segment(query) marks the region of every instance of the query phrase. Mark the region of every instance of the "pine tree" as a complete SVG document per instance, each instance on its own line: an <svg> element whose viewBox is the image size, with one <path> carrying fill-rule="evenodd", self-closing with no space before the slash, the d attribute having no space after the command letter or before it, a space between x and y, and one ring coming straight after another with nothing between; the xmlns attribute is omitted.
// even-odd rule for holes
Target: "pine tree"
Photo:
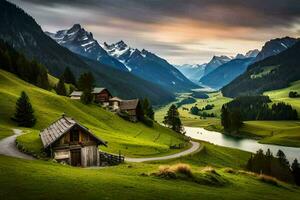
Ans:
<svg viewBox="0 0 300 200"><path fill-rule="evenodd" d="M228 130L229 128L229 114L228 109L226 105L223 105L221 109L221 123L225 130Z"/></svg>
<svg viewBox="0 0 300 200"><path fill-rule="evenodd" d="M289 161L287 159L283 151L282 150L278 150L277 155L276 155L280 162L283 166L290 167Z"/></svg>
<svg viewBox="0 0 300 200"><path fill-rule="evenodd" d="M296 158L293 162L291 167L294 178L295 183L298 185L300 185L300 165L297 159Z"/></svg>
<svg viewBox="0 0 300 200"><path fill-rule="evenodd" d="M65 83L73 84L74 86L78 85L76 83L76 79L74 75L70 69L71 68L66 67L68 68L65 68L63 75L63 76Z"/></svg>
<svg viewBox="0 0 300 200"><path fill-rule="evenodd" d="M60 77L58 84L57 84L55 89L57 94L62 96L66 96L67 94L67 93L65 85L64 78L62 77Z"/></svg>
<svg viewBox="0 0 300 200"><path fill-rule="evenodd" d="M16 106L16 110L14 115L11 119L17 122L19 126L30 127L34 126L35 122L36 124L36 119L34 115L34 111L30 102L29 98L25 92L23 90L20 97L17 101Z"/></svg>
<svg viewBox="0 0 300 200"><path fill-rule="evenodd" d="M177 132L182 133L183 131L183 129L179 114L178 110L177 109L176 105L173 104L169 109L166 116L165 115L163 123L167 126L171 128L173 130Z"/></svg>
<svg viewBox="0 0 300 200"><path fill-rule="evenodd" d="M80 90L82 90L83 93L81 97L81 101L85 104L88 104L92 102L93 101L93 97L92 92L94 87L94 83L95 81L93 75L89 72L90 73L85 73L81 75L78 81L78 86Z"/></svg>
<svg viewBox="0 0 300 200"><path fill-rule="evenodd" d="M146 97L143 101L143 105L142 105L145 116L146 116L152 120L154 120L154 114L155 114L153 110L152 106L150 102Z"/></svg>

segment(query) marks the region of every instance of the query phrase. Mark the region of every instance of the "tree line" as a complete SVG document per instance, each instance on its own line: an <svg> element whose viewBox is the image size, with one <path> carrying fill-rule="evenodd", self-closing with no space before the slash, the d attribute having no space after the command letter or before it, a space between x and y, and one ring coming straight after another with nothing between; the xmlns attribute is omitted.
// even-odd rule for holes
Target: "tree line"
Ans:
<svg viewBox="0 0 300 200"><path fill-rule="evenodd" d="M29 61L23 54L19 53L13 48L5 42L2 40L0 40L0 68L4 70L12 73L17 75L20 78L25 81L44 89L49 89L48 73L46 67L42 65L35 60Z"/></svg>
<svg viewBox="0 0 300 200"><path fill-rule="evenodd" d="M241 126L243 121L254 120L298 120L298 114L296 110L292 108L292 106L283 102L275 103L270 108L269 104L271 101L268 96L243 96L236 98L230 102L223 105L221 109L221 121L222 125L226 131L232 132L234 131L238 131Z"/></svg>
<svg viewBox="0 0 300 200"><path fill-rule="evenodd" d="M279 150L275 156L274 157L269 148L265 153L265 155L262 149L258 150L256 154L252 155L251 156L248 161L246 167L248 170L256 173L268 175L272 176L280 180L288 182L295 183L300 186L300 165L297 159L295 159L291 166L285 155L283 151Z"/></svg>

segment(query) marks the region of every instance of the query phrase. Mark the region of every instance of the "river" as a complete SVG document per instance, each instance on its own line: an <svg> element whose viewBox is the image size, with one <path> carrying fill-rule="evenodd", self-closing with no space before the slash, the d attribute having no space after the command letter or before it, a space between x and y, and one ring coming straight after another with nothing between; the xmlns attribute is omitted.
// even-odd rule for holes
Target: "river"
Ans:
<svg viewBox="0 0 300 200"><path fill-rule="evenodd" d="M204 128L192 127L184 127L186 132L186 136L196 139L209 142L221 146L234 148L246 151L255 153L257 150L261 149L265 152L268 149L270 149L274 156L276 155L278 150L282 150L285 154L290 163L291 164L296 157L300 162L300 148L281 146L277 145L263 144L258 143L256 140L252 139L238 138L231 136L225 135L218 132L205 130Z"/></svg>

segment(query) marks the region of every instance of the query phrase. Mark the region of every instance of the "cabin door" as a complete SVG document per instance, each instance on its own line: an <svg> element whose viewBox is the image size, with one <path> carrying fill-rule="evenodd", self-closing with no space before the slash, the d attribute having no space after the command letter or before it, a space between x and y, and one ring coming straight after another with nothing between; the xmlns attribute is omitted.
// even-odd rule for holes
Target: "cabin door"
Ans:
<svg viewBox="0 0 300 200"><path fill-rule="evenodd" d="M81 166L81 149L77 149L75 150L71 150L71 165L74 166Z"/></svg>

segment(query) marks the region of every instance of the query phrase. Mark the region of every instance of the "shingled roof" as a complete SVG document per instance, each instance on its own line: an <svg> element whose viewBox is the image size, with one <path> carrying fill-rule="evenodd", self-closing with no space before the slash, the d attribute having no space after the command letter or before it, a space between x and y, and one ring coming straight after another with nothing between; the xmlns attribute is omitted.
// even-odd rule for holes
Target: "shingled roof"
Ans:
<svg viewBox="0 0 300 200"><path fill-rule="evenodd" d="M106 142L105 142L99 138L91 132L85 127L76 122L74 119L64 116L62 116L62 117L53 123L47 128L43 130L40 134L40 135L44 148L46 148L48 147L59 139L72 128L75 126L78 126L84 130L89 134L95 138L99 143L100 144L102 144L106 146Z"/></svg>
<svg viewBox="0 0 300 200"><path fill-rule="evenodd" d="M120 109L123 110L132 110L137 108L139 101L139 99L134 99L132 100L124 100L120 102Z"/></svg>
<svg viewBox="0 0 300 200"><path fill-rule="evenodd" d="M74 91L69 95L72 96L81 96L83 92L81 91Z"/></svg>
<svg viewBox="0 0 300 200"><path fill-rule="evenodd" d="M104 90L106 90L106 88L94 88L92 92L94 94L100 93Z"/></svg>

